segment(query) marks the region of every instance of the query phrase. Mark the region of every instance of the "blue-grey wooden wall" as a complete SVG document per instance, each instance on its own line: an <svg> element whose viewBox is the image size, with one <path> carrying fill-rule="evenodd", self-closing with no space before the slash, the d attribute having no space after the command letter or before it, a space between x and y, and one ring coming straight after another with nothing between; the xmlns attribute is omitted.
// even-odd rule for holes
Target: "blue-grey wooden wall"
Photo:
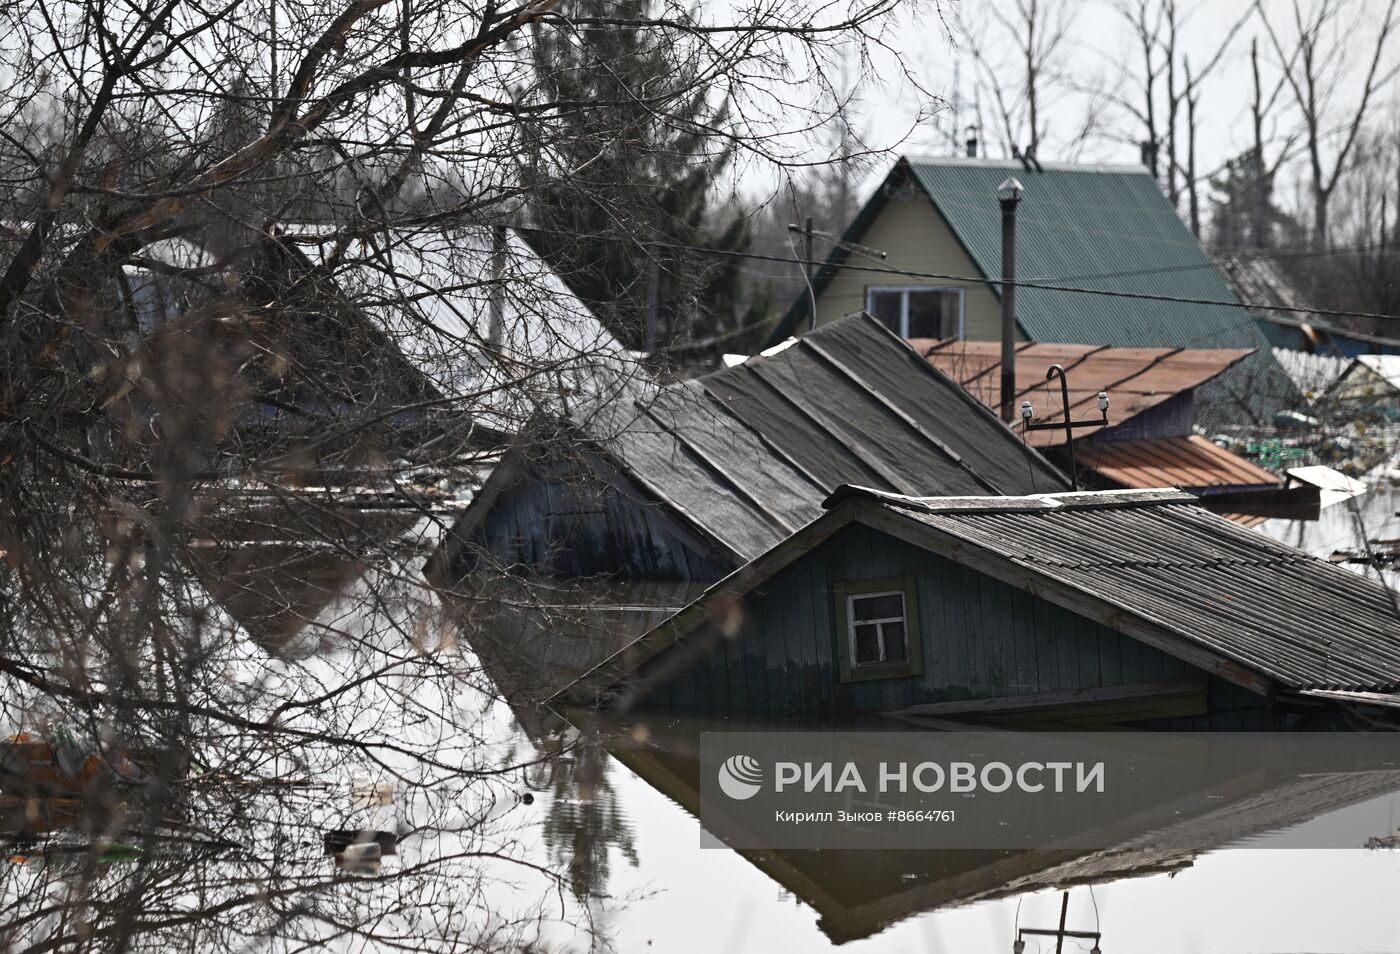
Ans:
<svg viewBox="0 0 1400 954"><path fill-rule="evenodd" d="M474 572L481 563L564 579L598 576L637 581L694 581L713 582L734 568L718 560L712 549L667 512L629 488L619 487L610 474L600 474L583 461L567 460L534 464L499 498L465 541L455 566L458 573Z"/></svg>
<svg viewBox="0 0 1400 954"><path fill-rule="evenodd" d="M887 712L911 705L1173 680L1207 676L1191 665L1048 602L900 540L860 525L852 525L809 553L746 599L745 629L733 640L710 636L713 645L694 666L654 689L647 705L729 711ZM842 684L838 678L831 592L835 582L909 575L916 577L923 676ZM1263 728L1274 723L1258 696L1213 678L1210 685L1212 720L1169 719L1162 728Z"/></svg>

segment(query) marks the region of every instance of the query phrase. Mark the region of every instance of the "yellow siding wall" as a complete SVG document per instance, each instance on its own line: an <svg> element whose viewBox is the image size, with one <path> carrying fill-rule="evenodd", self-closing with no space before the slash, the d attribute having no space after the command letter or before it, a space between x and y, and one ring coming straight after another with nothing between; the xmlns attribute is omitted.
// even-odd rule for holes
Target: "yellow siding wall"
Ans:
<svg viewBox="0 0 1400 954"><path fill-rule="evenodd" d="M883 261L854 254L849 260L852 264L969 276L980 274L923 192L911 187L907 193L892 197L858 243L886 252L889 257ZM998 340L1000 336L1000 301L985 284L902 277L841 268L817 299L818 324L827 323L863 308L867 286L929 286L965 288L965 337L972 340ZM989 203L988 216L1000 216L994 203Z"/></svg>

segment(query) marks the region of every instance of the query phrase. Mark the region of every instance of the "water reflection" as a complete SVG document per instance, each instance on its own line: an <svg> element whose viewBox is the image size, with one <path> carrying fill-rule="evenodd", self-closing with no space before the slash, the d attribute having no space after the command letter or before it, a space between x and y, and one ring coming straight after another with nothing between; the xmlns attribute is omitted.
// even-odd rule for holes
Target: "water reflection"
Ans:
<svg viewBox="0 0 1400 954"><path fill-rule="evenodd" d="M703 731L740 731L767 727L682 717L593 730L615 768L590 769L590 776L611 779L595 817L607 817L610 832L629 831L625 843L586 838L576 844L570 870L588 869L581 879L597 902L653 879L666 890L683 891L694 885L693 870L700 864L723 865L722 856L741 859L771 882L774 896L790 895L815 914L815 926L828 943L838 945L879 936L904 921L966 906L1046 891L1175 874L1192 868L1205 851L1175 847L1184 838L1205 848L1222 848L1278 830L1290 830L1319 817L1383 797L1392 812L1400 780L1393 772L1362 777L1264 778L1247 771L1233 783L1234 794L1253 793L1245 802L1214 811L1209 801L1181 801L1119 833L1111 848L1100 850L845 850L770 850L714 851L700 848L698 735ZM663 858L648 852L648 842L669 841L655 830L658 824L676 827L675 817L662 820L656 802L642 787L660 794L672 815L684 815L690 840L670 839ZM615 856L614 847L639 871L615 884ZM568 801L571 813L583 791L555 788L555 798ZM776 902L755 903L754 918L777 917ZM655 928L645 924L630 925L644 933ZM1376 831L1387 831L1381 814Z"/></svg>
<svg viewBox="0 0 1400 954"><path fill-rule="evenodd" d="M615 853L634 867L638 862L634 833L619 796L610 778L611 760L596 736L581 740L571 748L571 758L553 763L550 804L543 825L543 836L552 861L565 866L569 885L581 903L608 897L608 884Z"/></svg>

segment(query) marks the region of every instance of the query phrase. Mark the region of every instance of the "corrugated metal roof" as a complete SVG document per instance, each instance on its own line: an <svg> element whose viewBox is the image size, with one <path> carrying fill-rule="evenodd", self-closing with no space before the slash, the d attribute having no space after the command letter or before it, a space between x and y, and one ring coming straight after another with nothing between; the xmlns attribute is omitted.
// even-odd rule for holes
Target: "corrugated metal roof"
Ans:
<svg viewBox="0 0 1400 954"><path fill-rule="evenodd" d="M1219 301L1219 306L1111 298L1039 288L1017 290L1017 320L1031 340L1134 347L1165 346L1264 348L1266 344L1251 317L1194 236L1186 228L1145 167L1045 164L1042 172L1027 172L1019 161L906 157L914 176L983 274L995 278L1001 270L1001 222L996 191L1010 170L1025 186L1017 212L1017 275L1020 280L1106 290Z"/></svg>
<svg viewBox="0 0 1400 954"><path fill-rule="evenodd" d="M1060 382L1046 380L1046 373L1053 363L1065 367L1070 384L1071 418L1098 418L1096 399L1099 391L1110 392L1112 422L1119 425L1183 392L1192 391L1250 355L1246 349L1121 348L1023 342L1016 348L1017 401L1030 400L1041 417L1061 414ZM1001 381L1000 342L914 339L909 344L991 409L999 406ZM1027 441L1037 446L1062 445L1065 441L1064 430L1046 430L1027 433Z"/></svg>
<svg viewBox="0 0 1400 954"><path fill-rule="evenodd" d="M1278 476L1198 435L1184 437L1094 442L1086 446L1079 444L1084 463L1098 473L1127 488L1149 488L1172 487L1195 489L1211 487L1274 487L1279 485Z"/></svg>
<svg viewBox="0 0 1400 954"><path fill-rule="evenodd" d="M1168 628L1183 638L1264 674L1289 688L1385 691L1400 687L1400 617L1385 586L1215 516L1176 494L1142 498L1101 493L1045 496L1043 506L1023 508L988 499L986 509L958 509L939 500L876 501L891 513L930 526L1026 570L1117 606L1122 612Z"/></svg>
<svg viewBox="0 0 1400 954"><path fill-rule="evenodd" d="M1207 512L1192 496L1174 490L1089 492L1011 497L916 498L847 486L827 499L828 513L799 536L793 536L708 589L701 598L606 661L563 692L568 698L587 701L682 643L687 634L705 625L710 599L728 602L758 587L854 519L880 528L909 527L907 539L1082 613L1095 614L1121 631L1170 637L1163 648L1199 665L1206 659L1220 675L1252 687L1281 686L1287 689L1390 692L1400 688L1400 615L1386 586Z"/></svg>
<svg viewBox="0 0 1400 954"><path fill-rule="evenodd" d="M790 348L687 383L664 388L633 387L632 398L593 404L580 422L591 437L657 500L671 507L742 560L751 558L819 515L824 495L845 483L860 483L903 493L932 486L945 493L1022 493L1066 489L1065 477L985 409L872 318L858 315L827 325Z"/></svg>
<svg viewBox="0 0 1400 954"><path fill-rule="evenodd" d="M797 465L828 490L852 481L905 494L933 484L949 493L1024 493L1066 488L1065 478L1036 452L1029 450L998 418L871 317L861 314L822 326L783 350L701 378L700 384L710 396L784 452Z"/></svg>

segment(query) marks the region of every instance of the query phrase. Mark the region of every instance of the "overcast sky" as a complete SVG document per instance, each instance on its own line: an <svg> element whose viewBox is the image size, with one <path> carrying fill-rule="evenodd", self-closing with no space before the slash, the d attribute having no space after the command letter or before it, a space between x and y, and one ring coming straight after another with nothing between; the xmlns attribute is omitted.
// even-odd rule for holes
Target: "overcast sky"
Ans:
<svg viewBox="0 0 1400 954"><path fill-rule="evenodd" d="M890 46L942 105L935 118L915 125L914 118L932 101L903 79L893 53L874 62L880 83L864 89L859 124L870 146L944 155L952 149L947 132L953 128L953 103L959 103L958 127L971 123L977 99L976 65L955 25L958 11L973 20L986 15L985 3L994 2L1011 9L1013 0L980 0L960 4L943 0L949 30L930 12L907 21L889 35ZM1227 158L1242 151L1249 144L1250 40L1259 41L1266 90L1279 78L1279 60L1258 17L1250 15L1219 64L1202 83L1198 169L1212 172ZM1123 75L1123 64L1138 70L1133 33L1111 0L1064 0L1072 20L1061 66L1076 85L1094 89L1114 89L1131 96L1135 88ZM1061 83L1050 106L1051 130L1039 158L1130 163L1140 159L1135 141L1143 137L1144 129L1123 110L1110 106L1104 111L1101 132L1076 156L1064 155L1063 138L1081 123L1089 101L1087 94L1068 92ZM1182 0L1186 16L1183 32L1184 52L1198 71L1255 0ZM1343 109L1354 103L1387 0L1341 0L1347 7L1336 28L1348 38L1345 53L1348 77L1335 95ZM1388 83L1373 107L1373 121L1396 128L1396 82ZM1292 0L1262 0L1287 45L1291 39ZM1296 113L1280 111L1277 129L1280 139L1296 127ZM992 122L992 106L984 92L980 97L985 122ZM1280 184L1286 196L1295 186L1296 175L1304 170L1295 164L1295 174ZM1400 44L1393 36L1387 64L1397 63ZM1001 155L1000 145L983 136L993 155ZM1283 107L1290 105L1287 89L1279 97ZM1318 0L1301 0L1305 9ZM988 44L1004 52L1005 44Z"/></svg>

